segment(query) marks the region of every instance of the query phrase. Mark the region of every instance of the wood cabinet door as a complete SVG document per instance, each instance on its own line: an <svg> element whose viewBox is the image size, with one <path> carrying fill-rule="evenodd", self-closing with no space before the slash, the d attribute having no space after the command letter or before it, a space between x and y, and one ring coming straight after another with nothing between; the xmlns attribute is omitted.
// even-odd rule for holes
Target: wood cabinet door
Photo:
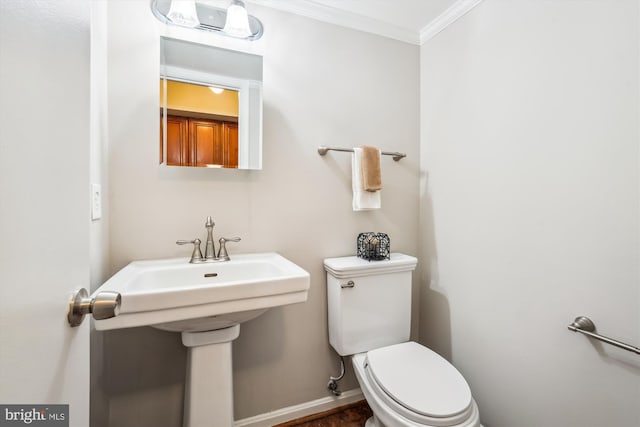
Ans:
<svg viewBox="0 0 640 427"><path fill-rule="evenodd" d="M222 167L224 164L224 159L222 139L222 123L220 122L205 120L189 119L189 136L191 148L191 165L194 166L206 167L208 165L218 165Z"/></svg>
<svg viewBox="0 0 640 427"><path fill-rule="evenodd" d="M167 116L167 165L180 166L187 166L190 164L189 153L188 122L187 118L175 116ZM162 132L161 134L161 142L162 140Z"/></svg>
<svg viewBox="0 0 640 427"><path fill-rule="evenodd" d="M224 155L224 166L230 168L238 168L238 127L237 123L225 122L223 126L223 141L224 149L223 147Z"/></svg>

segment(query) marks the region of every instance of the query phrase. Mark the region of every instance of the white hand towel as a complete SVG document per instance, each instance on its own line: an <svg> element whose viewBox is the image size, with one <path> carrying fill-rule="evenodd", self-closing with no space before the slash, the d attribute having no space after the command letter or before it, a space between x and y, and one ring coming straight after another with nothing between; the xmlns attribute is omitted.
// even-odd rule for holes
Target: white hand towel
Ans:
<svg viewBox="0 0 640 427"><path fill-rule="evenodd" d="M362 157L362 149L358 147L355 147L352 157L352 179L353 201L353 210L358 211L378 209L381 207L381 195L380 191L368 191L364 190L362 180L363 175L362 170L362 165L361 161Z"/></svg>

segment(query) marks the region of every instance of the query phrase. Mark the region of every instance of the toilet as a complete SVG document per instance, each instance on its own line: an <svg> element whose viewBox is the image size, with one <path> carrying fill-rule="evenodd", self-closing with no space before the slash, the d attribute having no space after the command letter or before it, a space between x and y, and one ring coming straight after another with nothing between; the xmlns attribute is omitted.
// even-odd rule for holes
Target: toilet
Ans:
<svg viewBox="0 0 640 427"><path fill-rule="evenodd" d="M328 322L330 343L340 356L350 356L361 389L374 415L366 423L366 427L416 427L420 426L439 427L480 427L479 411L465 378L446 360L428 348L409 340L411 321L411 279L418 260L414 257L393 252L389 260L369 261L354 256L325 259L324 264L327 275Z"/></svg>

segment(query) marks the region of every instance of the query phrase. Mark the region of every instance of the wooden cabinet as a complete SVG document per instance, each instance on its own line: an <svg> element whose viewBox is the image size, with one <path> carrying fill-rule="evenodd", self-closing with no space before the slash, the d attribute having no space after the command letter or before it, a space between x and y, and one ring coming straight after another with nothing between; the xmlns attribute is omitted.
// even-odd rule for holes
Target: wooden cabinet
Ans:
<svg viewBox="0 0 640 427"><path fill-rule="evenodd" d="M188 128L188 118L173 116L167 116L167 140L172 142L167 144L167 165L188 165L189 163Z"/></svg>
<svg viewBox="0 0 640 427"><path fill-rule="evenodd" d="M226 122L223 126L223 141L226 143L224 152L225 154L225 164L230 166L224 166L238 168L238 127L237 123Z"/></svg>
<svg viewBox="0 0 640 427"><path fill-rule="evenodd" d="M192 166L206 167L208 165L224 165L222 133L222 123L197 119L189 119L189 137L191 149Z"/></svg>
<svg viewBox="0 0 640 427"><path fill-rule="evenodd" d="M238 132L237 123L215 120L182 117L169 115L167 119L167 165L178 166L189 166L206 167L212 165L228 168L238 168Z"/></svg>

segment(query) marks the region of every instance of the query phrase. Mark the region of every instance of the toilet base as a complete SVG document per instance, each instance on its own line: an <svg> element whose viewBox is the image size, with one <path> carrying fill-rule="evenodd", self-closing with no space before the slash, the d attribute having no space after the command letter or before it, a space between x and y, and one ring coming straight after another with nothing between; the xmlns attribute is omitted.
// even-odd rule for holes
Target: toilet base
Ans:
<svg viewBox="0 0 640 427"><path fill-rule="evenodd" d="M375 415L371 416L373 417L368 418L365 424L365 427L386 427L383 423L379 421Z"/></svg>

